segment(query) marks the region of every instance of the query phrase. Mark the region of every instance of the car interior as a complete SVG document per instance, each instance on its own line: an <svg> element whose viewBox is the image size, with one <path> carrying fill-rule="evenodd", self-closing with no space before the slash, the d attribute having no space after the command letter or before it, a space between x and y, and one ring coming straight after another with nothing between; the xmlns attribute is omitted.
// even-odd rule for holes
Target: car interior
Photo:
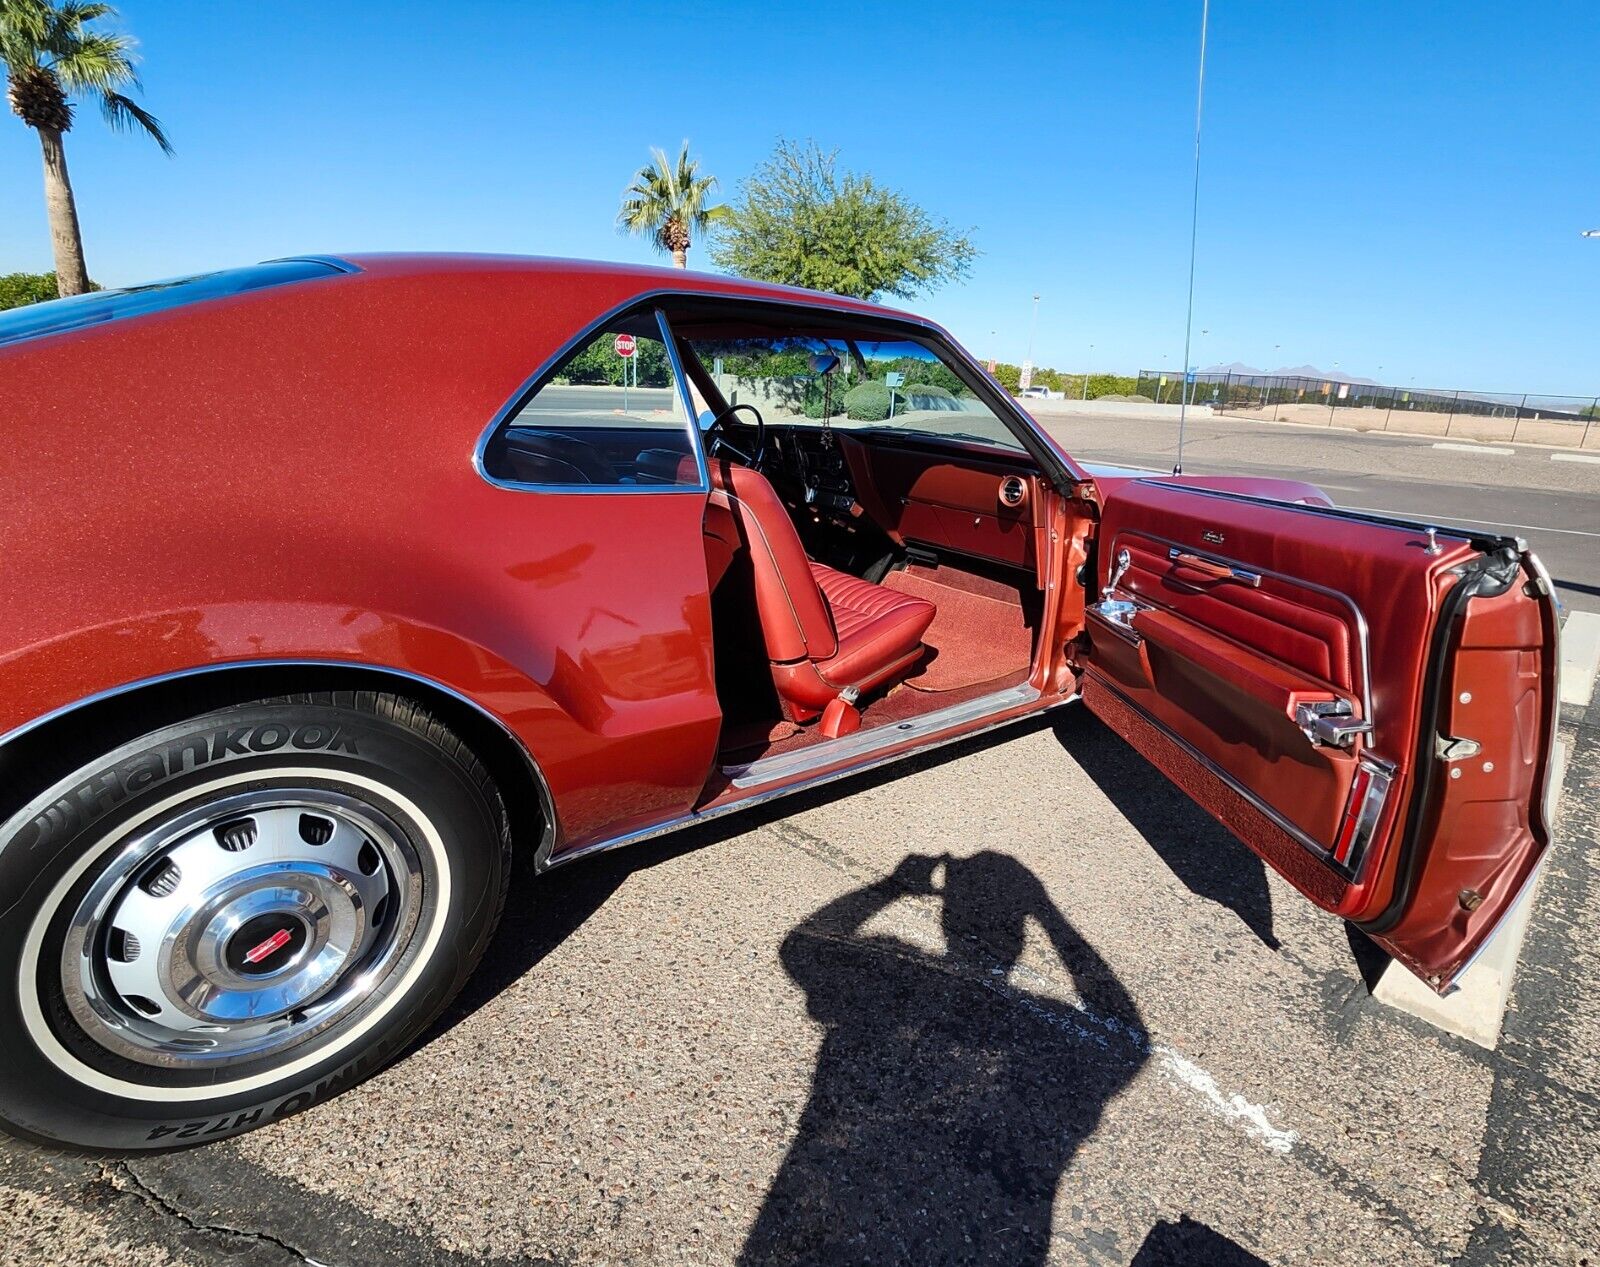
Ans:
<svg viewBox="0 0 1600 1267"><path fill-rule="evenodd" d="M865 329L707 313L673 315L671 326L700 417L712 489L704 522L726 769L739 769L855 732L895 725L1029 681L1039 634L1047 560L1038 543L1046 533L1038 463L929 343ZM899 384L882 392L852 390L886 378ZM874 417L891 395L890 417Z"/></svg>
<svg viewBox="0 0 1600 1267"><path fill-rule="evenodd" d="M724 720L719 763L726 773L864 730L892 726L1018 687L1031 679L1047 585L1047 510L1040 464L1008 422L992 388L929 333L835 313L696 299L623 314L577 349L494 433L484 454L485 473L523 485L597 488L623 485L700 487L699 463L705 462L710 485L704 527L718 697ZM680 366L697 416L700 452L696 454L673 371Z"/></svg>

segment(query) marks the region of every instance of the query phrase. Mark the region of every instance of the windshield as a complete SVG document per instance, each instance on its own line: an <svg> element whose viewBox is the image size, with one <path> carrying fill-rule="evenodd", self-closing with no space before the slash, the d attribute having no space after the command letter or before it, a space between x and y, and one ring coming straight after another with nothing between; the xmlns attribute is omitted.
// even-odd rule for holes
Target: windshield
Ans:
<svg viewBox="0 0 1600 1267"><path fill-rule="evenodd" d="M825 413L830 426L978 442L1019 451L1023 448L1006 424L978 397L966 377L971 371L939 356L932 348L913 338L790 333L745 334L678 329L685 344L715 382L727 404L754 405L769 424L822 426Z"/></svg>

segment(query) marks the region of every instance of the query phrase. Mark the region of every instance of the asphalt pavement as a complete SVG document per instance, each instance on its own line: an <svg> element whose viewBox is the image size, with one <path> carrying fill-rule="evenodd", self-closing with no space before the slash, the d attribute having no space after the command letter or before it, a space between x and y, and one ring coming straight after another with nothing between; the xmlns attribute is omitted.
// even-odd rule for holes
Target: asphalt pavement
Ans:
<svg viewBox="0 0 1600 1267"><path fill-rule="evenodd" d="M1600 832L1600 706L1564 712L1569 754L1560 825L1498 1050L1489 1053L1376 1003L1367 986L1380 965L1360 939L1321 915L1080 708L871 775L515 884L504 925L466 995L404 1059L350 1093L246 1137L162 1157L90 1159L0 1144L0 1264L758 1264L799 1263L1208 1264L1582 1264L1600 1261L1600 900L1591 844ZM1599 531L1590 487L1539 488L1534 459L1463 468L1471 456L1343 437L1331 455L1289 435L1247 445L1256 464L1355 490L1340 499L1404 511L1442 483L1476 516ZM1132 462L1142 451L1128 426L1078 442L1068 443L1085 457ZM1572 586L1594 581L1591 555L1534 537ZM1219 435L1190 448L1190 469L1237 464L1240 440Z"/></svg>
<svg viewBox="0 0 1600 1267"><path fill-rule="evenodd" d="M1183 456L1184 472L1199 474L1258 474L1309 481L1324 489L1336 504L1527 539L1552 573L1562 602L1575 610L1600 611L1600 454L1530 445L1486 445L1434 438L1197 416L1187 422ZM1170 471L1178 457L1177 424L1173 419L1056 411L1047 403L1035 409L1037 418L1076 458Z"/></svg>

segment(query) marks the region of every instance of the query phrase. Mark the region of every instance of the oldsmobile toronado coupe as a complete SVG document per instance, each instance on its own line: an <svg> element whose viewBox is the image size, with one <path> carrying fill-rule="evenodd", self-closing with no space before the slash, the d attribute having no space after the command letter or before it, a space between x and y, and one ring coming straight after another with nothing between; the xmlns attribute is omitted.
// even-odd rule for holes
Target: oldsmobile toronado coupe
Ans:
<svg viewBox="0 0 1600 1267"><path fill-rule="evenodd" d="M504 257L302 257L46 303L0 315L0 590L0 1128L40 1143L117 1151L162 1148L238 1134L319 1102L392 1060L442 1011L481 957L503 907L513 855L540 872L1074 702L1085 705L1329 915L1350 921L1438 991L1446 991L1527 887L1549 839L1544 804L1556 703L1556 612L1546 572L1522 542L1341 510L1307 483L1098 470L1073 460L936 324L867 302L680 271Z"/></svg>

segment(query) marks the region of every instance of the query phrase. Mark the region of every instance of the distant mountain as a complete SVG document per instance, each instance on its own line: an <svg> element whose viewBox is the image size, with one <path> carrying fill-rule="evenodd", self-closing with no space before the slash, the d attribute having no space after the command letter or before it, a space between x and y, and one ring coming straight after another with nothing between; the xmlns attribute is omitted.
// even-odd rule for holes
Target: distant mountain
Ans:
<svg viewBox="0 0 1600 1267"><path fill-rule="evenodd" d="M1329 381L1345 382L1360 385L1377 385L1375 380L1349 374L1342 371L1325 371L1312 365L1279 368L1271 371L1266 371L1238 362L1208 367L1200 371L1203 375L1220 375L1224 374L1278 377L1299 377Z"/></svg>

